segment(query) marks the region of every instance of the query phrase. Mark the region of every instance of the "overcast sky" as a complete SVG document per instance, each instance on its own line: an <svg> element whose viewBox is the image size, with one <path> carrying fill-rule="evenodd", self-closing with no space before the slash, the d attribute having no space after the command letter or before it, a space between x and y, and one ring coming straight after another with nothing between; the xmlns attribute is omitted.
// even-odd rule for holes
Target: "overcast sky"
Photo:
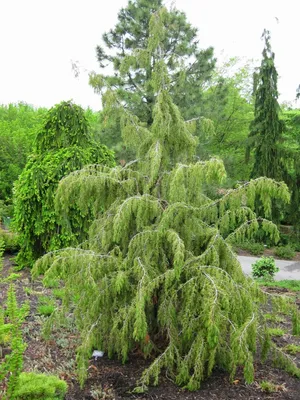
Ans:
<svg viewBox="0 0 300 400"><path fill-rule="evenodd" d="M75 79L71 66L71 60L76 60L88 70L97 70L95 48L101 41L102 33L113 27L116 23L118 10L127 4L126 0L0 0L0 103L5 104L11 102L24 101L33 105L49 107L63 100L71 99L85 107L100 108L100 99L88 85L88 78L86 74L82 74L79 79ZM299 18L300 0L178 0L174 1L166 0L167 5L173 4L178 8L186 12L189 21L199 29L200 47L214 46L217 58L222 52L230 57L235 56L260 59L263 44L260 38L264 27L271 31L273 49L276 55L276 65L280 76L279 87L282 101L294 101L296 88L300 83Z"/></svg>

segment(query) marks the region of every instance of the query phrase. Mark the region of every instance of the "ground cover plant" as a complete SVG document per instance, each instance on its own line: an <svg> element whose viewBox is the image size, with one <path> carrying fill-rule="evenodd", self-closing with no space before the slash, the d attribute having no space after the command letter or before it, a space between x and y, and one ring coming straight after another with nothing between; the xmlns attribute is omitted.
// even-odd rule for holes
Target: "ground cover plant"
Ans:
<svg viewBox="0 0 300 400"><path fill-rule="evenodd" d="M153 124L148 128L126 109L112 90L107 90L103 99L108 116L121 115L124 141L135 150L138 159L123 167L110 168L100 165L91 165L69 175L59 183L55 207L68 224L74 206L85 216L90 202L99 214L90 229L89 238L80 246L50 252L35 263L33 276L45 275L44 281L62 279L65 286L62 309L48 320L48 328L57 326L65 314L73 311L81 339L77 354L78 375L82 386L88 375L88 362L94 349L101 349L125 362L133 351L138 351L151 360L142 373L137 391L144 391L150 383L157 384L163 370L179 385L192 390L198 389L205 378L209 377L216 366L228 371L232 380L239 367L243 368L244 378L248 384L254 380L254 355L260 342L262 361L269 356L276 364L299 378L300 372L293 360L279 349L271 338L265 322L263 306L268 305L272 314L282 310L293 317L293 334L300 334L299 313L295 304L288 298L269 295L243 273L232 249L231 242L253 237L258 229L264 230L275 242L279 240L279 232L274 224L263 218L272 214L272 200L289 201L289 195L286 185L267 178L259 178L243 184L216 200L210 200L205 191L205 184L222 182L226 175L223 163L216 157L202 162L194 159L197 142L192 133L192 126L184 121L168 92L168 70L159 54L163 51L165 30L164 20L168 18L167 10L163 9L151 16L148 48L138 54L140 64L154 53L157 58L151 83L157 96L153 112ZM261 217L254 212L256 200L260 202ZM124 60L123 71L130 70L130 60Z"/></svg>

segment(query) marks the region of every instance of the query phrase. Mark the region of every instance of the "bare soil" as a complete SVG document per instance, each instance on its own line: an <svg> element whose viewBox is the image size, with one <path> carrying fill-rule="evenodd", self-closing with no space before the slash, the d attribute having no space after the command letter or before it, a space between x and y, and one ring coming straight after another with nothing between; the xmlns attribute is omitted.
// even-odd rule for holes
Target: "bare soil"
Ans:
<svg viewBox="0 0 300 400"><path fill-rule="evenodd" d="M110 399L134 399L189 400L212 399L218 400L237 399L287 399L300 400L300 380L291 376L285 372L273 367L269 361L263 365L258 362L255 365L255 382L250 385L245 384L243 377L242 370L238 370L234 383L230 382L228 374L221 370L215 370L211 377L203 383L201 389L195 392L189 392L174 385L170 377L163 375L158 386L149 388L148 392L141 394L132 393L143 370L150 362L138 354L132 354L128 363L123 365L117 360L110 360L105 356L96 360L91 359L89 366L89 375L84 388L80 389L77 379L75 360L78 341L78 335L71 318L66 320L64 328L53 332L49 340L44 340L41 334L43 323L46 318L38 313L39 298L43 296L54 297L51 289L44 288L40 280L32 282L29 270L23 270L14 282L19 302L29 301L31 308L30 313L23 328L24 336L27 346L24 358L24 369L28 371L45 372L57 375L62 379L66 380L69 386L65 400ZM300 338L291 335L291 323L284 318L275 325L281 328L286 332L283 336L274 339L278 345L283 347L291 343L300 345ZM7 277L14 271L11 257L7 256L4 262L4 267L1 273L2 277ZM276 385L274 393L268 393L262 390L259 385L263 381L268 381ZM0 305L4 305L8 283L0 283ZM274 292L288 294L285 289L265 288ZM300 352L295 355L291 355L300 368ZM300 299L300 292L296 296Z"/></svg>

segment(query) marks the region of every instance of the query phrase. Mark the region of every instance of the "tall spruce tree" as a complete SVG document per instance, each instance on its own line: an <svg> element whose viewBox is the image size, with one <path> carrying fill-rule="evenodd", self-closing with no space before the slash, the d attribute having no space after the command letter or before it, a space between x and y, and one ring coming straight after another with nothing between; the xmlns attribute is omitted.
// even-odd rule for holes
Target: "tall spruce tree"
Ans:
<svg viewBox="0 0 300 400"><path fill-rule="evenodd" d="M252 148L254 151L254 163L251 176L253 178L264 176L281 181L287 179L287 174L284 161L285 153L282 146L284 127L284 122L279 118L280 110L278 99L277 80L278 76L274 61L275 55L271 48L269 31L264 30L262 37L265 43L261 65L258 73L254 74L254 90L255 102L254 119L250 125L249 142L247 150L247 159Z"/></svg>
<svg viewBox="0 0 300 400"><path fill-rule="evenodd" d="M81 384L86 377L88 361L94 348L103 349L110 357L117 356L125 362L137 346L145 356L151 355L153 361L141 376L140 391L151 382L157 385L161 369L166 370L179 385L185 385L192 390L198 388L202 380L211 374L215 365L228 369L233 377L238 366L243 364L246 381L251 383L254 374L253 360L257 339L261 339L262 359L266 357L270 349L278 364L287 368L292 373L300 377L300 371L291 360L270 341L260 305L268 302L274 312L285 307L294 314L294 332L300 331L298 311L280 297L267 295L249 278L244 275L229 242L236 238L252 237L260 225L275 241L279 235L275 225L257 216L253 211L255 199L259 197L267 214L271 214L271 200L274 196L288 202L289 196L286 185L267 178L254 179L213 202L206 195L204 189L205 183L220 182L225 176L224 164L218 159L194 162L197 141L184 121L168 90L170 78L164 59L158 57L153 74L152 84L158 95L153 110L153 124L147 128L123 107L117 92L107 91L104 100L107 107L120 112L125 143L135 146L138 158L124 167L91 166L70 174L59 183L55 208L68 219L68 213L75 204L84 214L89 199L99 211L99 216L92 224L88 240L80 246L49 253L36 262L33 272L34 276L44 272L46 280L58 276L65 281L66 293L60 315L54 314L48 321L48 328L59 322L64 313L73 308L82 340L78 352L78 368ZM169 14L164 8L152 16L149 29L151 39L148 43L148 51L163 55L164 35L168 27Z"/></svg>

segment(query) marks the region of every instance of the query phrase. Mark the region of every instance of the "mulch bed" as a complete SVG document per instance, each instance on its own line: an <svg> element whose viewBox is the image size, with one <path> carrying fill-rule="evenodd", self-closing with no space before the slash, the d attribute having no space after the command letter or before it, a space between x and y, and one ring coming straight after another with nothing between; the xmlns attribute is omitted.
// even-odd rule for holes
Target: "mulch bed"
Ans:
<svg viewBox="0 0 300 400"><path fill-rule="evenodd" d="M243 377L242 370L238 370L235 381L231 384L228 374L220 370L215 370L211 377L203 383L201 389L195 392L191 392L181 389L174 385L169 377L165 375L161 377L159 387L149 387L148 392L141 394L132 393L137 381L143 370L150 363L138 354L133 354L126 366L115 360L110 360L105 356L96 360L91 360L89 367L89 376L83 389L80 389L76 376L75 356L78 343L78 338L76 330L71 319L67 319L64 328L54 331L49 340L44 340L41 334L43 323L46 318L37 313L40 296L52 296L52 290L44 288L40 280L32 282L29 270L20 271L20 277L14 282L19 302L30 301L31 311L23 327L24 336L27 343L27 347L24 357L24 370L28 371L45 372L57 375L68 382L69 389L65 400L110 399L159 399L163 400L184 399L188 400L213 399L217 400L238 399L300 399L300 380L291 376L285 372L275 368L269 363L264 364L256 363L255 368L255 382L250 385L245 384ZM276 325L285 330L286 334L281 337L274 339L278 345L283 347L290 343L300 345L300 338L291 335L291 325L289 321L281 321ZM6 255L1 276L6 277L14 272L12 258ZM258 384L263 381L269 381L277 385L277 391L273 393L265 393ZM0 288L0 305L4 303L8 283L1 283ZM300 352L293 357L300 368ZM266 288L266 290L275 290L282 294L282 289Z"/></svg>

